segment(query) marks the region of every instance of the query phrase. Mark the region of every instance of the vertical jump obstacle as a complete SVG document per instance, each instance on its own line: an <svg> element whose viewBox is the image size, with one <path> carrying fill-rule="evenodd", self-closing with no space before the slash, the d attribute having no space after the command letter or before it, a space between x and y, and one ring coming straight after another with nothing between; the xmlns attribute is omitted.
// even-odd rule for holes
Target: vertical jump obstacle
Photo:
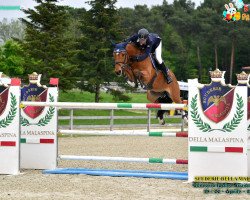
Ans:
<svg viewBox="0 0 250 200"><path fill-rule="evenodd" d="M20 90L20 81L16 79L11 80L10 84L0 84L0 127L0 174L19 174L19 163L21 163L21 168L32 169L50 169L43 172L46 173L62 173L98 175L107 176L125 176L158 178L187 179L187 174L179 172L164 172L117 170L89 169L56 169L57 165L57 159L76 160L89 160L110 161L133 162L166 163L187 164L186 160L154 158L129 158L97 156L78 156L62 155L58 156L57 134L58 130L57 125L57 109L62 108L93 109L137 109L141 110L154 109L161 109L166 110L179 108L184 109L185 104L138 104L116 103L79 103L57 102L58 92L58 88L54 87L48 88L40 85L40 76L34 73L29 77L31 83ZM249 88L248 82L249 76L242 73L237 75L238 81L238 86L226 85L224 78L224 73L217 69L210 73L212 82L208 85L199 84L197 79L189 80L189 102L188 153L188 179L190 182L194 181L196 176L250 176L250 161L249 146L250 134L249 130L250 124L248 114L250 106L248 106ZM129 133L114 131L108 133L103 131L99 133L92 131L76 131L76 134L117 135L121 135L160 136L187 137L187 133L144 132L136 131ZM72 130L61 130L60 133L67 134L72 134ZM23 110L19 113L18 107L20 98L22 99L21 106Z"/></svg>
<svg viewBox="0 0 250 200"><path fill-rule="evenodd" d="M190 182L194 181L196 176L248 176L247 153L247 125L247 86L236 86L226 85L224 79L224 72L217 69L210 73L212 82L208 85L199 84L197 79L191 80L188 81L189 87L189 125L188 129L189 135L189 154L188 179Z"/></svg>
<svg viewBox="0 0 250 200"><path fill-rule="evenodd" d="M239 74L235 74L237 75L238 86L247 86L247 135L248 139L247 144L247 156L248 176L250 176L250 90L249 79L250 75L245 73L244 71Z"/></svg>
<svg viewBox="0 0 250 200"><path fill-rule="evenodd" d="M135 109L139 110L158 109L170 110L171 109L182 109L186 106L183 104L146 104L140 103L136 104L124 103L90 103L56 102L26 102L28 101L20 103L24 106L43 106L59 108L70 108L86 110L87 109L92 109L96 110L105 109ZM137 177L160 178L167 178L183 180L187 180L187 173L183 172L160 172L137 170L138 171L130 170L115 170L93 169L78 169L70 168L64 169L46 170L42 173L51 174L63 174L67 173L74 174L86 174L90 175L111 176L120 176ZM188 164L188 160L178 159L150 158L121 157L95 156L86 156L64 155L58 155L58 160L72 160L97 161L120 162L126 162L149 163L182 164ZM64 134L70 134L74 133L82 135L112 135L143 136L166 137L187 137L187 132L179 132L175 133L161 132L130 131L91 131L69 130L60 130L59 133Z"/></svg>
<svg viewBox="0 0 250 200"><path fill-rule="evenodd" d="M21 110L21 117L20 121L21 127L21 168L28 169L55 169L57 166L57 128L58 120L57 109L51 106L47 107L39 106L41 107L28 106L24 106ZM41 74L33 73L29 75L29 85L24 85L21 89L21 101L40 102L57 102L58 98L58 88L54 87L59 83L53 83L52 78L50 82L51 88L40 84Z"/></svg>
<svg viewBox="0 0 250 200"><path fill-rule="evenodd" d="M20 147L19 149L20 131L19 120L20 112L19 108L20 102L20 79L10 79L9 78L10 82L0 82L0 174L12 174L14 175L19 174L20 162Z"/></svg>

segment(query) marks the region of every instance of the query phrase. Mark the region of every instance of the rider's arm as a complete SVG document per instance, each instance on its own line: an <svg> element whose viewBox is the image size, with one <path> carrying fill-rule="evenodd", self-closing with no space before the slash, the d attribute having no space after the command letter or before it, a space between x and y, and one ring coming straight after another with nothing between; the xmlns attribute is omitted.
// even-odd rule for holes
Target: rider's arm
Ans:
<svg viewBox="0 0 250 200"><path fill-rule="evenodd" d="M125 42L129 43L130 42L136 43L135 42L137 41L138 37L138 35L136 34L134 35L129 38L125 39Z"/></svg>
<svg viewBox="0 0 250 200"><path fill-rule="evenodd" d="M135 61L140 62L144 60L150 55L152 47L153 46L149 45L146 47L145 53L140 55L135 56L133 59Z"/></svg>

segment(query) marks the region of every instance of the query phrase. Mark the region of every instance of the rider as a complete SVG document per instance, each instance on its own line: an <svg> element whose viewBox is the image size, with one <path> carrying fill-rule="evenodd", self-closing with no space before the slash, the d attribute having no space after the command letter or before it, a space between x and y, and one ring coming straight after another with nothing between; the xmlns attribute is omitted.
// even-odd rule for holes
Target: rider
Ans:
<svg viewBox="0 0 250 200"><path fill-rule="evenodd" d="M145 53L141 55L136 56L131 58L132 61L136 61L138 62L142 61L148 57L150 53L151 54L155 54L156 61L159 63L155 66L159 69L157 70L161 70L167 81L167 83L171 83L173 81L168 73L169 70L165 65L163 61L161 56L162 48L162 40L158 35L153 33L149 33L147 29L143 28L139 30L138 33L127 39L126 42L130 42L134 43L137 47L143 50L145 50Z"/></svg>

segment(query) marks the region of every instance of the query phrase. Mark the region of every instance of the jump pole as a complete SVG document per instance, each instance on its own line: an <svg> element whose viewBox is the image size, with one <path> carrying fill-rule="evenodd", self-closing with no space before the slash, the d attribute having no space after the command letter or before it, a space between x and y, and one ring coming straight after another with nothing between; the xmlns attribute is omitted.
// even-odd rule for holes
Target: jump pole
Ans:
<svg viewBox="0 0 250 200"><path fill-rule="evenodd" d="M144 131L132 130L124 130L108 131L96 130L92 131L74 130L59 130L59 134L68 135L73 135L71 134L80 135L93 135L118 136L140 136L159 137L188 137L188 132L185 131L181 132L152 132L154 131L148 132Z"/></svg>
<svg viewBox="0 0 250 200"><path fill-rule="evenodd" d="M86 110L90 109L94 110L107 109L137 109L141 110L160 109L164 110L179 109L185 109L187 105L183 104L145 104L141 103L137 104L123 103L85 103L63 102L32 102L22 101L20 105L21 108L27 106L38 106L53 107L58 109L62 108L65 109L79 109ZM120 157L94 156L87 156L65 155L58 155L58 160L85 160L100 161L123 162L151 163L174 164L188 164L188 160L178 159L151 158ZM144 136L167 137L187 137L187 132L168 133L166 132L141 132L136 131L132 132L114 131L104 131L100 132L90 131L63 130L60 130L59 133L64 134L74 134L99 135L125 135L132 136L130 135ZM109 176L132 176L154 178L160 178L161 175L143 174L134 174L126 173L124 174L116 172L115 174L108 172L97 171L93 172L88 171L84 174L95 175L105 175L109 174ZM161 177L176 179L182 179L179 177L174 177L171 175L169 176L165 176ZM187 179L186 175L184 179Z"/></svg>
<svg viewBox="0 0 250 200"><path fill-rule="evenodd" d="M141 110L156 109L168 110L177 109L182 109L186 108L186 104L165 104L151 103L147 104L143 103L97 103L88 103L68 102L38 102L22 101L21 103L21 107L28 106L40 106L62 108L67 109L65 108L72 109L81 109L85 110L87 109L96 110L109 109L107 110L116 109L137 109Z"/></svg>
<svg viewBox="0 0 250 200"><path fill-rule="evenodd" d="M187 172L176 172L156 171L134 170L118 170L98 169L78 168L58 168L60 169L50 170L44 170L43 173L46 174L83 174L97 176L103 176L122 177L129 177L148 178L154 178L180 180L187 180L188 176Z"/></svg>
<svg viewBox="0 0 250 200"><path fill-rule="evenodd" d="M98 156L84 156L66 155L60 155L59 158L61 160L76 160L95 161L102 161L121 162L129 162L148 163L153 163L172 164L188 164L188 160L178 159L172 159L154 158L144 158L126 157L116 157Z"/></svg>

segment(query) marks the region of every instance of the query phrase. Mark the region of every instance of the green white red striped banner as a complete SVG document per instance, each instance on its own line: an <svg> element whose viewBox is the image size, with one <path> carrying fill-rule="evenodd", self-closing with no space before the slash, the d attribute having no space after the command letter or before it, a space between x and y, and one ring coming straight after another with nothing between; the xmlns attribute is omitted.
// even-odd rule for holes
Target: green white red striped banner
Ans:
<svg viewBox="0 0 250 200"><path fill-rule="evenodd" d="M60 154L59 159L64 160L78 160L99 161L103 161L122 162L131 162L150 163L154 163L171 164L188 164L188 160L180 159L172 159L154 158L143 158L125 157L116 157L98 156L84 156L66 155L61 155Z"/></svg>
<svg viewBox="0 0 250 200"><path fill-rule="evenodd" d="M16 142L14 141L0 141L0 146L16 146Z"/></svg>
<svg viewBox="0 0 250 200"><path fill-rule="evenodd" d="M142 136L161 137L188 137L188 133L187 131L179 132L166 132L152 131L150 132L138 130L121 130L111 131L95 130L91 131L73 130L59 130L59 133L64 134L68 134L73 135L71 134L80 135L103 135L122 136Z"/></svg>
<svg viewBox="0 0 250 200"><path fill-rule="evenodd" d="M20 142L22 143L31 144L54 144L54 139L38 138L21 138Z"/></svg>
<svg viewBox="0 0 250 200"><path fill-rule="evenodd" d="M151 103L147 104L143 103L89 103L69 102L38 102L25 101L21 102L20 107L23 108L26 106L48 106L62 108L66 109L67 108L89 109L137 109L141 110L156 109L170 110L179 109L184 109L186 106L186 104L163 104Z"/></svg>
<svg viewBox="0 0 250 200"><path fill-rule="evenodd" d="M211 146L207 147L208 146L190 146L190 152L207 152L224 153L243 153L243 147L228 147L216 146L218 147L214 146L215 147Z"/></svg>

